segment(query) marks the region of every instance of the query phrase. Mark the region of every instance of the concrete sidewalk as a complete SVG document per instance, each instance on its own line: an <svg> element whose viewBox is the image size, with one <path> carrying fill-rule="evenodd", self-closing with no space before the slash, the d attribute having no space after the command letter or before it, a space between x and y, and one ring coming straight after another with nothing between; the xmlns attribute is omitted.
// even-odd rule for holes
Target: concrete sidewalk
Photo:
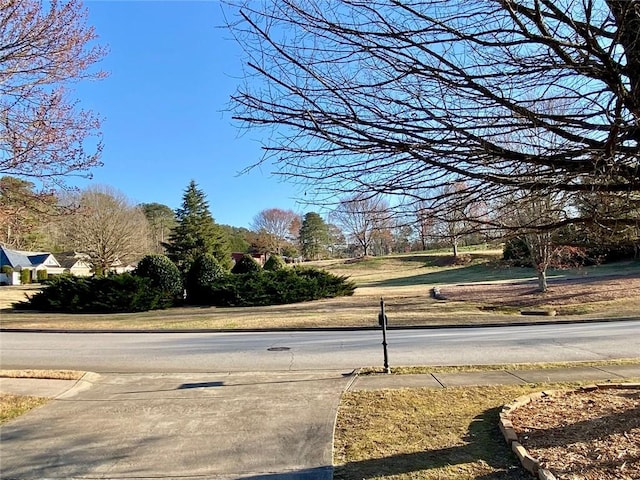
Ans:
<svg viewBox="0 0 640 480"><path fill-rule="evenodd" d="M640 365L410 375L355 375L341 371L311 372L161 374L87 374L80 381L16 379L0 378L0 392L53 397L53 401L1 426L1 477L9 479L141 479L146 478L215 479L248 478L269 480L274 479L331 480L333 428L341 394L345 391L414 387L442 387L577 381L619 382L640 377Z"/></svg>
<svg viewBox="0 0 640 480"><path fill-rule="evenodd" d="M354 376L347 386L348 391L363 390L430 387L437 388L460 386L468 386L582 381L607 381L618 382L633 378L640 379L640 364L616 365L594 367L579 367L548 369L518 370L507 370L472 372L394 375L377 374ZM89 373L80 380L60 380L0 377L0 392L7 393L55 398L76 395L82 390L89 388L101 376ZM261 374L265 376L277 375L289 375L282 371L280 374ZM348 372L342 372L342 377L346 376ZM121 375L126 378L132 375ZM158 374L165 377L171 376ZM293 375L303 374L299 372Z"/></svg>

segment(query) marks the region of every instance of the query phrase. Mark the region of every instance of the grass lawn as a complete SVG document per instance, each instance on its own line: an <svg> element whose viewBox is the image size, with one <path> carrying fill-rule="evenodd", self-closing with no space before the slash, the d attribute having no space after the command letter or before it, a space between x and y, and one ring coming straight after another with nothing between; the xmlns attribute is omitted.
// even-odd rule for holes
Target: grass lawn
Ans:
<svg viewBox="0 0 640 480"><path fill-rule="evenodd" d="M550 295L536 295L533 269L506 267L499 262L500 252L493 250L463 252L466 264L450 265L448 253L419 253L368 258L362 261L331 260L312 263L333 273L350 277L359 286L353 296L287 305L235 308L185 307L131 314L98 314L92 315L54 314L8 310L10 303L24 298L26 287L0 287L0 326L6 328L61 329L93 329L146 330L297 328L376 326L380 297L385 299L390 326L399 325L406 326L495 323L519 321L548 321L549 317L523 317L520 312L522 306L557 310L559 314L555 319L633 316L640 310L640 300L635 292L640 286L640 262L630 262L599 266L570 271L550 271L549 276L552 286ZM429 296L434 285L451 297L446 301L435 300ZM591 292L606 291L606 296L589 298L579 287ZM611 284L611 278L623 279L624 288ZM578 281L581 285L571 284L567 279Z"/></svg>
<svg viewBox="0 0 640 480"><path fill-rule="evenodd" d="M428 388L350 392L344 395L339 411L334 442L334 462L336 466L334 478L356 480L375 478L448 480L482 479L487 480L512 480L529 478L507 446L498 428L498 415L500 407L515 397L540 390L543 386L494 386L435 389Z"/></svg>
<svg viewBox="0 0 640 480"><path fill-rule="evenodd" d="M11 394L0 393L0 424L4 423L23 414L32 409L45 404L50 400L47 398L15 395Z"/></svg>
<svg viewBox="0 0 640 480"><path fill-rule="evenodd" d="M32 409L38 407L47 403L51 399L47 398L0 393L0 424L4 423L23 414ZM0 377L13 378L37 378L46 379L75 380L80 379L85 372L65 370L14 370L0 369Z"/></svg>
<svg viewBox="0 0 640 480"><path fill-rule="evenodd" d="M550 389L572 389L581 383L525 385L404 389L348 392L344 396L339 410L334 440L334 452L335 478L347 480L378 479L471 480L532 480L532 476L521 467L518 460L508 447L498 427L498 415L501 407L519 396Z"/></svg>

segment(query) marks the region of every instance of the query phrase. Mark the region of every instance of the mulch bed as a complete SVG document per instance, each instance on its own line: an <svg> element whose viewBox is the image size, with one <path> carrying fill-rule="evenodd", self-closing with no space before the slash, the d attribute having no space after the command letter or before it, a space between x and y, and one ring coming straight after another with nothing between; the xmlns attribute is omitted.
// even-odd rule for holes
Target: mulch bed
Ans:
<svg viewBox="0 0 640 480"><path fill-rule="evenodd" d="M540 462L541 467L551 471L558 480L640 480L640 388L623 389L601 389L590 391L572 391L538 399L516 409L510 417L520 442L532 456Z"/></svg>

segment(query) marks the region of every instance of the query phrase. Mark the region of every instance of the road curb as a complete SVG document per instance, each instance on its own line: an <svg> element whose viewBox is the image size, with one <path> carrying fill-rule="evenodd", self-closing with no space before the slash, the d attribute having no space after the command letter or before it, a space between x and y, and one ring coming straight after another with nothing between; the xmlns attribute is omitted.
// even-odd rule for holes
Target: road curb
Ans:
<svg viewBox="0 0 640 480"><path fill-rule="evenodd" d="M143 333L147 334L188 333L271 333L304 332L361 331L370 331L381 330L378 325L371 326L335 327L298 327L235 329L224 328L218 329L124 329L56 329L34 328L14 328L0 327L0 332L15 333L44 333L111 334L130 334ZM606 323L630 321L638 321L640 317L618 317L620 318L568 319L532 321L528 320L504 322L492 322L476 324L406 325L388 325L387 330L430 330L511 327L545 325L587 324L594 323Z"/></svg>
<svg viewBox="0 0 640 480"><path fill-rule="evenodd" d="M82 392L90 389L102 376L98 374L93 372L85 372L83 376L70 388L64 392L54 398L57 400L62 400L67 399L73 397Z"/></svg>

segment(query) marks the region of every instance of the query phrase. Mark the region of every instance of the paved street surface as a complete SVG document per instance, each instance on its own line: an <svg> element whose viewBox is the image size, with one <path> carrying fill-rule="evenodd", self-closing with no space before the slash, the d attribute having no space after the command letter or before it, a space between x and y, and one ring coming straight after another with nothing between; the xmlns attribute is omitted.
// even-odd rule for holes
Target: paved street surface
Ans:
<svg viewBox="0 0 640 480"><path fill-rule="evenodd" d="M66 479L81 478L104 479L178 478L182 479L252 478L331 479L333 425L341 393L352 380L348 371L313 372L204 374L94 374L44 407L36 409L2 427L1 473L2 479Z"/></svg>
<svg viewBox="0 0 640 480"><path fill-rule="evenodd" d="M350 331L262 332L208 333L199 332L179 333L72 333L0 332L0 364L7 369L33 368L132 373L143 372L210 372L215 371L242 372L255 371L350 370L364 366L380 366L383 362L381 331ZM599 360L637 357L640 350L640 320L610 322L492 327L390 330L387 335L390 366L431 365L461 365Z"/></svg>

